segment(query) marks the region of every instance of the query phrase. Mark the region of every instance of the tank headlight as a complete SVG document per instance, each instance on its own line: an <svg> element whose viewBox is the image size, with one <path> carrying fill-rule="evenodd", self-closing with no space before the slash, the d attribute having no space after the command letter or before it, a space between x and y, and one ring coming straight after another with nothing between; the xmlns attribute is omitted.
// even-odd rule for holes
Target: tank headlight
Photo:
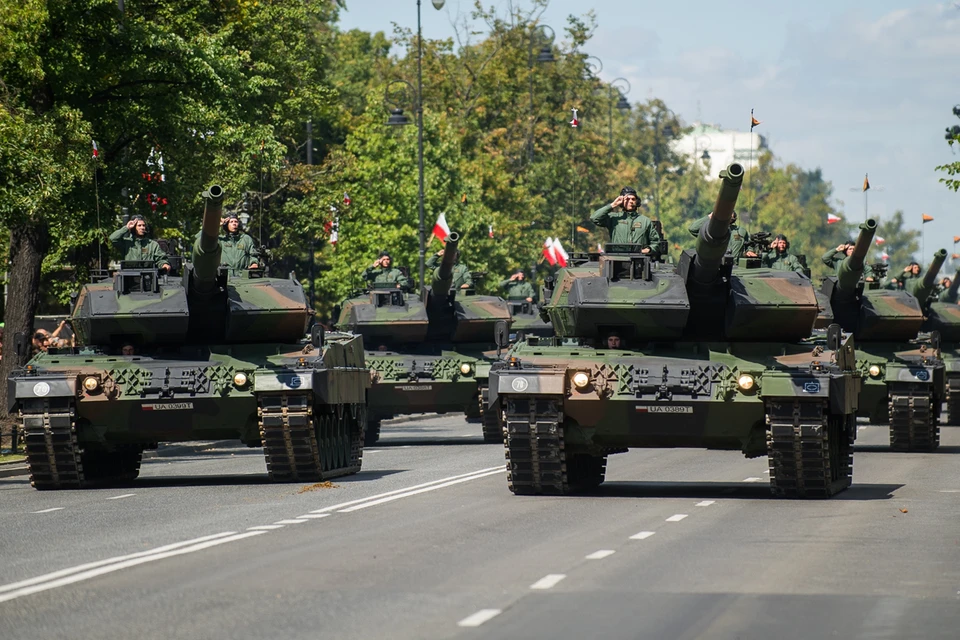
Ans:
<svg viewBox="0 0 960 640"><path fill-rule="evenodd" d="M589 385L590 381L589 375L586 373L581 371L574 374L572 378L572 381L575 387L579 389L583 389Z"/></svg>
<svg viewBox="0 0 960 640"><path fill-rule="evenodd" d="M869 375L874 378L879 377L881 373L881 369L879 365L874 364L869 367Z"/></svg>
<svg viewBox="0 0 960 640"><path fill-rule="evenodd" d="M472 365L468 363L464 363L460 365L460 370L462 374L467 375L471 373L472 369Z"/></svg>
<svg viewBox="0 0 960 640"><path fill-rule="evenodd" d="M751 375L747 374L742 374L738 379L738 385L741 390L745 391L749 391L754 387L755 383L755 379Z"/></svg>
<svg viewBox="0 0 960 640"><path fill-rule="evenodd" d="M233 381L237 387L242 387L246 385L248 380L246 374L242 372L239 372L235 374Z"/></svg>
<svg viewBox="0 0 960 640"><path fill-rule="evenodd" d="M94 392L99 388L100 384L99 379L93 376L87 376L83 381L83 387L89 392Z"/></svg>

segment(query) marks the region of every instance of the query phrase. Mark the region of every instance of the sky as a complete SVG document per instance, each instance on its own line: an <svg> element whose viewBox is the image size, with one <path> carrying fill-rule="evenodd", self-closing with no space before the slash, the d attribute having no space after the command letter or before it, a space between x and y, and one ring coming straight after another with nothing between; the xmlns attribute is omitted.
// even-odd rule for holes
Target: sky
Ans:
<svg viewBox="0 0 960 640"><path fill-rule="evenodd" d="M882 219L901 209L909 227L920 229L923 212L935 218L923 226L927 255L942 247L960 252L960 245L953 247L952 237L960 234L960 196L937 181L945 175L934 167L960 159L960 148L954 155L944 139L944 128L960 122L950 111L960 98L960 2L919 2L884 0L807 0L803 2L731 3L702 0L671 2L639 0L595 0L592 4L570 0L552 0L540 21L554 28L561 40L568 15L584 16L592 7L598 27L583 50L603 61L602 79L626 78L631 84L630 101L660 98L687 123L700 120L727 128L748 129L750 108L762 123L755 131L764 135L780 164L793 163L805 169L821 168L825 179L833 184L833 203L848 221L864 220L863 178L869 173L869 215ZM392 33L393 25L416 29L415 0L346 0L347 8L341 15L341 28ZM453 37L453 22L468 15L474 0L448 0L441 11L422 0L423 37L433 39ZM483 4L506 12L511 0L485 0ZM514 6L530 8L530 2L512 0Z"/></svg>

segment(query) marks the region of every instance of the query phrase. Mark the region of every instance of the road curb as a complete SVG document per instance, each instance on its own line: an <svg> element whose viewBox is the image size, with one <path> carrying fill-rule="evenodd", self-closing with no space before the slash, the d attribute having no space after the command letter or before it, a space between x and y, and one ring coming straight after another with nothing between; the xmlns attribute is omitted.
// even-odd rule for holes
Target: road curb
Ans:
<svg viewBox="0 0 960 640"><path fill-rule="evenodd" d="M20 476L29 474L29 468L24 462L15 462L11 463L5 463L0 466L0 478Z"/></svg>

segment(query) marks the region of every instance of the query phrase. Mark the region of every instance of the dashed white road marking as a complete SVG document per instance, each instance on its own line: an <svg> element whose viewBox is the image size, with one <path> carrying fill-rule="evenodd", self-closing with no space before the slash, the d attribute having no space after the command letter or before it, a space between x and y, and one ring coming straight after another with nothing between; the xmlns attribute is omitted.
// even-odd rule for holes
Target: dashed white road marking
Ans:
<svg viewBox="0 0 960 640"><path fill-rule="evenodd" d="M493 475L502 474L505 472L505 468L499 467L493 470L463 477L443 483L404 492L361 503L347 508L338 510L338 513L348 513L359 510L393 501L399 499L416 495L470 481Z"/></svg>
<svg viewBox="0 0 960 640"><path fill-rule="evenodd" d="M615 550L599 550L586 556L585 555L585 559L592 560L596 560L603 559L612 555L615 553Z"/></svg>
<svg viewBox="0 0 960 640"><path fill-rule="evenodd" d="M960 493L960 489L950 489L946 490L940 490L937 492L946 493Z"/></svg>
<svg viewBox="0 0 960 640"><path fill-rule="evenodd" d="M748 477L743 480L743 482L759 482L763 479L759 477Z"/></svg>
<svg viewBox="0 0 960 640"><path fill-rule="evenodd" d="M457 624L461 627L477 627L500 614L503 611L499 609L482 609L477 612L461 620Z"/></svg>
<svg viewBox="0 0 960 640"><path fill-rule="evenodd" d="M634 535L630 536L630 539L637 540L643 540L648 538L654 535L656 533L653 531L641 531Z"/></svg>
<svg viewBox="0 0 960 640"><path fill-rule="evenodd" d="M694 506L701 507L706 507L715 504L715 501L711 500L706 500L699 502Z"/></svg>
<svg viewBox="0 0 960 640"><path fill-rule="evenodd" d="M32 513L36 514L40 514L53 512L65 509L62 507L53 507L55 508L50 508L33 512Z"/></svg>
<svg viewBox="0 0 960 640"><path fill-rule="evenodd" d="M124 494L116 496L114 496L106 498L108 500L116 500L135 496L136 494L131 493L129 494Z"/></svg>
<svg viewBox="0 0 960 640"><path fill-rule="evenodd" d="M265 531L251 531L246 533L226 532L160 547L152 550L85 564L15 583L0 586L0 603L41 592L87 580L116 571L158 560L203 550L215 546L247 538L265 533Z"/></svg>
<svg viewBox="0 0 960 640"><path fill-rule="evenodd" d="M678 522L688 517L688 515L686 514L676 514L666 519L667 522Z"/></svg>
<svg viewBox="0 0 960 640"><path fill-rule="evenodd" d="M276 525L287 525L304 523L309 520L303 519L285 519L273 523Z"/></svg>
<svg viewBox="0 0 960 640"><path fill-rule="evenodd" d="M297 515L297 519L318 519L327 517L332 514L327 513L319 514L310 513L298 516Z"/></svg>
<svg viewBox="0 0 960 640"><path fill-rule="evenodd" d="M248 531L266 531L280 529L285 525L277 524L273 524L271 525L262 525L250 527L247 528Z"/></svg>
<svg viewBox="0 0 960 640"><path fill-rule="evenodd" d="M530 585L530 589L545 590L552 588L567 576L564 574L549 574L536 582Z"/></svg>

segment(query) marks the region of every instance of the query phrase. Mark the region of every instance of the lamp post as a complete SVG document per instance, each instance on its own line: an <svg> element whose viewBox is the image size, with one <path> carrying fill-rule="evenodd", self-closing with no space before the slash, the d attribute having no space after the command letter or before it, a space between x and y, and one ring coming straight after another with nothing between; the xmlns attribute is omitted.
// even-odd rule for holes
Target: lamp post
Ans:
<svg viewBox="0 0 960 640"><path fill-rule="evenodd" d="M629 111L631 107L625 96L631 91L631 86L628 80L619 76L608 84L609 100L609 117L608 126L610 153L613 154L614 150L613 145L613 133L612 129L614 104L614 91L617 92L618 99L615 105L618 110L622 113ZM617 83L622 83L626 85L626 89L624 90L617 86Z"/></svg>
<svg viewBox="0 0 960 640"><path fill-rule="evenodd" d="M552 28L546 25L540 25L532 28L528 51L529 86L530 102L530 127L528 143L528 162L532 163L534 158L534 128L535 124L534 109L534 80L533 76L534 62L533 50L536 42L540 43L540 50L535 61L542 64L555 62L556 60L552 52L551 46L555 38L555 33Z"/></svg>
<svg viewBox="0 0 960 640"><path fill-rule="evenodd" d="M425 284L425 258L426 246L424 196L424 163L423 138L422 72L422 36L421 13L421 0L417 0L417 87L415 93L414 106L417 118L418 142L418 198L419 220L418 230L419 236L419 284L422 297ZM409 124L409 119L403 114L403 110L395 104L387 123L392 126L400 126ZM445 5L445 0L431 0L435 9L439 10ZM410 85L404 81L396 81L387 87L399 82Z"/></svg>

